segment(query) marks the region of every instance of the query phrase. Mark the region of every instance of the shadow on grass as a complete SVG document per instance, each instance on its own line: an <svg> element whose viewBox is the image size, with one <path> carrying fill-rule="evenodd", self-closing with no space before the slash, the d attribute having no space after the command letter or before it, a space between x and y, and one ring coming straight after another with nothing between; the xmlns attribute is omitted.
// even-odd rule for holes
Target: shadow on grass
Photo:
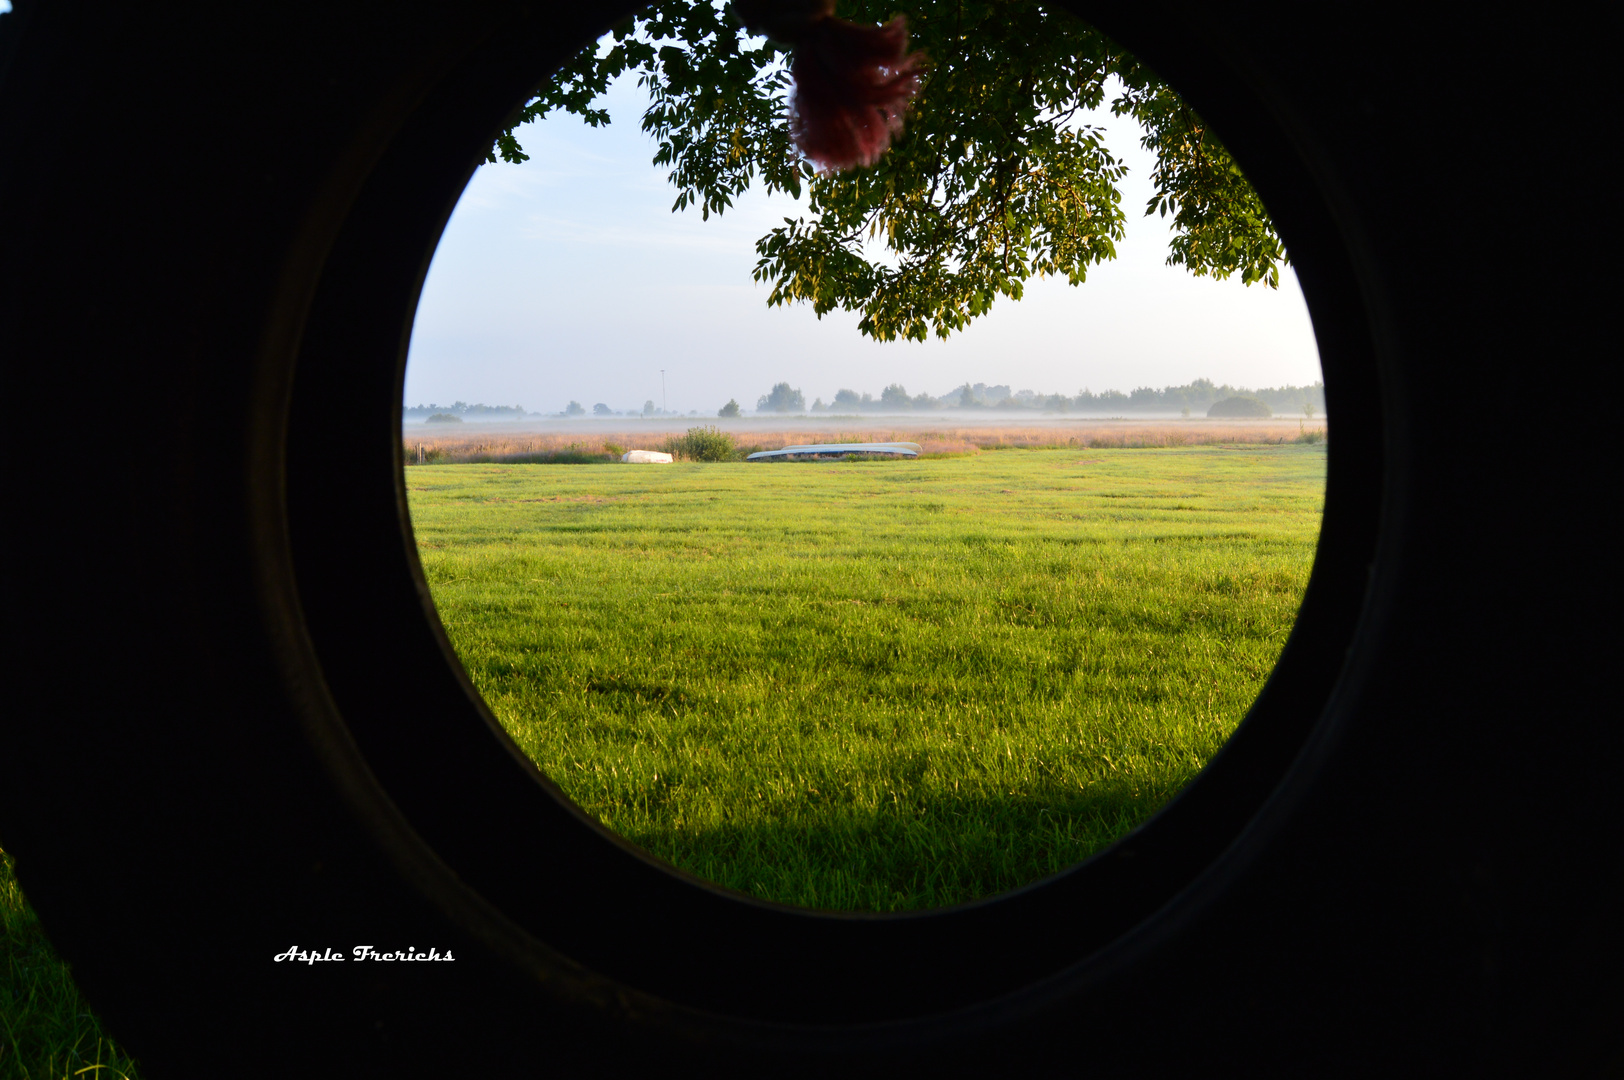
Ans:
<svg viewBox="0 0 1624 1080"><path fill-rule="evenodd" d="M1004 797L960 796L953 793L909 804L899 800L876 809L822 805L814 798L797 818L622 834L647 851L709 881L767 900L826 910L884 912L919 910L968 902L1018 888L1078 864L1148 819L1181 785L1154 792L1129 784L1097 783L1082 791Z"/></svg>

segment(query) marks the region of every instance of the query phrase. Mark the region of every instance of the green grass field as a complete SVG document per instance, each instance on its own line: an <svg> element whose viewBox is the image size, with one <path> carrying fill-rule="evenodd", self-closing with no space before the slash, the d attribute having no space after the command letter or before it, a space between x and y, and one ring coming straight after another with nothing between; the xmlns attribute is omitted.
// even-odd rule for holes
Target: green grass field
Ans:
<svg viewBox="0 0 1624 1080"><path fill-rule="evenodd" d="M1017 450L913 461L770 464L430 466L406 471L415 531L439 612L470 675L519 745L583 808L651 853L717 883L773 900L830 909L891 911L958 903L1018 886L1071 865L1145 820L1211 758L1255 698L1290 630L1313 559L1324 489L1323 444L1130 450Z"/></svg>

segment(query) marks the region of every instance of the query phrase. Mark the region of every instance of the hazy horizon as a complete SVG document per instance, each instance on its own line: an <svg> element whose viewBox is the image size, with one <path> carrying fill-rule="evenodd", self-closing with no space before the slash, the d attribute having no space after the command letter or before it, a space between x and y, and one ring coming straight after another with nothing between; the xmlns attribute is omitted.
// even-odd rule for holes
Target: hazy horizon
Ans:
<svg viewBox="0 0 1624 1080"><path fill-rule="evenodd" d="M566 421L621 421L659 416L674 417L709 417L713 419L762 419L766 422L795 416L814 421L844 417L886 419L917 419L925 422L935 416L955 422L972 421L978 417L1000 421L1034 417L1065 419L1151 419L1183 415L1177 408L1136 408L1130 405L1119 408L1045 408L1039 404L1017 408L1001 408L987 404L904 409L860 408L855 411L824 402L822 407L780 412L775 409L757 409L739 400L739 415L732 417L720 417L716 408L705 414L699 409L660 409L657 400L652 414L629 405L619 408L610 403L572 400L587 410L585 414L566 414L563 408L550 411L528 408L523 401L464 401L459 399L454 401L409 401L403 404L407 411L449 411L459 406L494 408L525 407L525 419L560 419ZM482 416L462 416L463 421L474 425L500 421ZM1277 390L1273 387L1232 387L1235 391ZM597 404L609 404L608 414L594 414L593 409ZM931 395L944 399L957 391L957 386L943 395ZM1314 413L1325 416L1318 405ZM1319 388L1320 383L1314 382L1310 387Z"/></svg>
<svg viewBox="0 0 1624 1080"><path fill-rule="evenodd" d="M837 408L828 401L820 411L811 406L799 412L758 411L750 402L734 399L740 407L742 418L771 418L789 416L803 416L813 419L836 416L876 417L912 417L924 419L934 416L969 417L979 416L1004 418L1042 416L1089 418L1107 418L1117 414L1109 409L1044 409L1038 406L1015 409L1000 409L995 406L949 406L900 410L869 407L853 412ZM458 398L448 402L403 402L407 410L449 409L457 405L498 407L523 406L528 417L572 419L622 419L650 415L717 417L717 411L662 409L654 398L657 413L644 415L641 405L571 399L588 410L585 416L567 417L562 409L549 411L530 409L526 402L470 401ZM964 383L937 394L921 393L937 398L948 398L958 393ZM1094 393L1130 393L1138 388L1102 387ZM882 386L870 390L860 387L843 388L871 395L877 401ZM611 416L594 415L591 410L598 404L606 404L611 410ZM1156 416L1156 410L1133 409L1134 418ZM1234 390L1243 393L1277 388L1233 386ZM1032 388L1013 388L1014 394L1023 394ZM1041 389L1035 389L1038 398L1051 396ZM1178 410L1161 410L1168 416L1180 415ZM464 417L469 422L487 422L475 417ZM1318 387L1321 381L1316 380L1310 387Z"/></svg>
<svg viewBox="0 0 1624 1080"><path fill-rule="evenodd" d="M1044 394L1183 385L1202 378L1239 387L1308 385L1322 379L1311 327L1295 276L1285 267L1278 290L1198 277L1166 265L1166 222L1144 216L1150 159L1132 122L1097 114L1089 120L1109 130L1108 144L1130 164L1122 192L1128 231L1115 260L1095 268L1080 288L1055 279L1032 279L1021 302L1001 298L990 313L947 341L875 343L856 331L857 314L834 312L819 321L806 305L768 309L767 287L751 281L755 240L783 218L801 212L792 199L751 191L720 217L669 211L677 192L650 162L656 144L638 129L645 93L624 78L607 95L613 124L593 130L574 117L556 116L520 131L530 162L480 166L451 218L428 275L413 329L403 403L484 402L558 414L570 400L626 411L661 402L661 368L670 412L712 416L731 397L747 411L780 380L802 389L808 403L847 388L876 395L890 382L938 397L967 382L993 382Z"/></svg>
<svg viewBox="0 0 1624 1080"><path fill-rule="evenodd" d="M459 423L430 423L420 419L403 424L403 435L450 435L474 429L490 433L536 434L557 433L620 433L679 434L695 426L710 426L737 434L782 430L808 430L888 428L895 430L960 430L1026 428L1146 427L1173 424L1209 424L1224 427L1294 423L1306 419L1300 414L1279 413L1269 418L1182 416L1171 413L1150 413L1128 416L1112 415L1002 414L989 411L984 413L868 414L757 414L731 418L671 413L664 416L565 417L554 414L527 417L520 420L469 420ZM1312 422L1324 426L1328 417L1317 413Z"/></svg>

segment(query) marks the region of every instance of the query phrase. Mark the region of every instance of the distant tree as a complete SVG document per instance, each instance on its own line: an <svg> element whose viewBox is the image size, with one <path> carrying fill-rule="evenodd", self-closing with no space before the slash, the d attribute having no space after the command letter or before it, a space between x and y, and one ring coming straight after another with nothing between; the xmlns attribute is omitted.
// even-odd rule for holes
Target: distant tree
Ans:
<svg viewBox="0 0 1624 1080"><path fill-rule="evenodd" d="M577 401L571 400L564 411L564 415L569 416L585 415L585 408Z"/></svg>
<svg viewBox="0 0 1624 1080"><path fill-rule="evenodd" d="M802 391L791 387L787 382L781 382L774 385L770 393L758 398L756 412L796 413L806 411L806 404Z"/></svg>
<svg viewBox="0 0 1624 1080"><path fill-rule="evenodd" d="M1255 397L1237 395L1221 399L1213 404L1206 414L1210 417L1235 418L1266 418L1272 416L1272 411L1266 403Z"/></svg>
<svg viewBox="0 0 1624 1080"><path fill-rule="evenodd" d="M974 390L969 383L965 383L960 391L958 405L964 408L975 407L979 402Z"/></svg>
<svg viewBox="0 0 1624 1080"><path fill-rule="evenodd" d="M902 384L894 383L885 387L880 396L880 405L882 409L890 411L906 411L911 408L912 402L910 397Z"/></svg>
<svg viewBox="0 0 1624 1080"><path fill-rule="evenodd" d="M604 403L598 403L593 406L593 414L596 416L608 416L612 415L612 411L608 405Z"/></svg>
<svg viewBox="0 0 1624 1080"><path fill-rule="evenodd" d="M831 407L836 411L847 412L856 412L861 406L861 397L857 392L850 389L842 388L836 391Z"/></svg>
<svg viewBox="0 0 1624 1080"><path fill-rule="evenodd" d="M735 399L731 399L718 410L718 417L723 418L734 418L740 415L741 407Z"/></svg>
<svg viewBox="0 0 1624 1080"><path fill-rule="evenodd" d="M819 396L815 400L810 411L814 413L819 413L827 411L828 407Z"/></svg>
<svg viewBox="0 0 1624 1080"><path fill-rule="evenodd" d="M1155 408L1161 404L1161 393L1154 388L1146 387L1134 388L1129 395L1129 407L1141 411Z"/></svg>
<svg viewBox="0 0 1624 1080"><path fill-rule="evenodd" d="M450 413L441 412L430 415L425 421L425 423L435 424L440 423L463 423L461 417Z"/></svg>
<svg viewBox="0 0 1624 1080"><path fill-rule="evenodd" d="M642 411L644 416L650 416L655 414L656 410L654 402L651 399L646 401Z"/></svg>
<svg viewBox="0 0 1624 1080"><path fill-rule="evenodd" d="M1315 410L1313 402L1309 400L1305 400L1302 407L1304 414L1306 418L1313 418L1315 414Z"/></svg>

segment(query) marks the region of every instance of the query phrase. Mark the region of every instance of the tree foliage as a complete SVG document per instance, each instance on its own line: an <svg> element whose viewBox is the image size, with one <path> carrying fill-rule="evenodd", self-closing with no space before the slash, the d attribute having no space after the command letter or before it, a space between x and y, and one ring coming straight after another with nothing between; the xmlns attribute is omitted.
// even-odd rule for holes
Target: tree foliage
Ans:
<svg viewBox="0 0 1624 1080"><path fill-rule="evenodd" d="M1272 416L1272 410L1267 403L1254 396L1237 395L1224 398L1213 403L1206 412L1209 418L1267 418Z"/></svg>
<svg viewBox="0 0 1624 1080"><path fill-rule="evenodd" d="M757 400L756 412L796 413L803 412L807 409L804 396L800 389L791 387L787 382L779 382L773 386L769 394L762 396Z"/></svg>
<svg viewBox="0 0 1624 1080"><path fill-rule="evenodd" d="M900 139L876 165L838 174L819 174L795 152L784 117L790 88L786 45L745 35L726 2L661 0L613 28L599 48L585 50L544 84L494 143L489 160L525 161L515 130L519 124L565 110L598 127L610 119L598 101L614 77L633 71L652 99L641 126L658 141L654 164L667 166L677 194L673 210L696 207L704 217L725 211L752 184L806 198L806 214L787 219L758 241L755 278L772 286L769 305L808 301L819 315L835 309L859 311L861 332L878 340L943 338L988 311L999 295L1018 300L1029 277L1055 275L1080 285L1091 267L1114 257L1126 223L1119 187L1126 168L1083 114L1108 102L1113 113L1139 121L1143 146L1156 156L1148 213L1171 218L1174 234L1168 261L1195 274L1276 285L1287 256L1260 201L1224 146L1176 93L1112 40L1064 11L1036 0L910 0L905 9L914 45L924 56L923 79ZM882 22L895 13L888 0L843 0L838 14L855 21Z"/></svg>

